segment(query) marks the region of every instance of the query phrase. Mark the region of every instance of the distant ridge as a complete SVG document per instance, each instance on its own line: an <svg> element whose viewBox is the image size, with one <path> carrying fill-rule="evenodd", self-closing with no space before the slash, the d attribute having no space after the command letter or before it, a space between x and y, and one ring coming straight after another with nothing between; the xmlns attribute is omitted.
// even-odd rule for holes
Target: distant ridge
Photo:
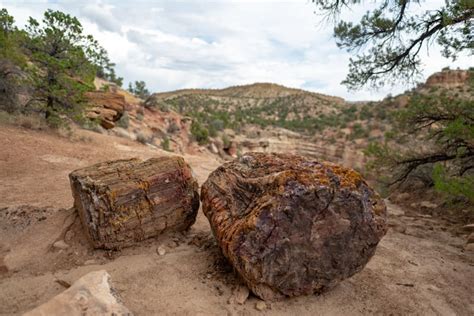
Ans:
<svg viewBox="0 0 474 316"><path fill-rule="evenodd" d="M226 97L251 98L274 98L285 97L293 95L307 95L325 99L340 103L346 102L343 98L308 91L296 88L291 88L281 85L273 83L253 83L253 84L233 86L221 89L184 89L166 92L154 93L153 97L158 100L167 98L185 95L202 95Z"/></svg>

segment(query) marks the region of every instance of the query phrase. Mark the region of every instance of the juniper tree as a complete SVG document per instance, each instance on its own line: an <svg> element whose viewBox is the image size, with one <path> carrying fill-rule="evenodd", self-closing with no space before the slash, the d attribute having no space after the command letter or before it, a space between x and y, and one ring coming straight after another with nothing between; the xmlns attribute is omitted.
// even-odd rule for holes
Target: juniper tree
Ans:
<svg viewBox="0 0 474 316"><path fill-rule="evenodd" d="M97 65L98 67L96 75L98 77L107 80L116 84L120 87L123 85L123 78L116 75L114 67L116 66L116 64L111 62L105 49L101 48L100 50L100 54L102 58L96 62L100 63Z"/></svg>
<svg viewBox="0 0 474 316"><path fill-rule="evenodd" d="M421 70L420 54L424 48L436 41L441 48L443 56L454 60L460 53L465 52L472 55L474 48L474 2L470 0L446 0L444 5L437 9L431 8L422 12L416 6L421 1L397 0L389 0L375 1L376 8L367 12L358 23L337 20L343 8L349 8L362 2L358 0L312 0L325 16L335 18L334 36L339 47L353 54L349 64L349 73L343 82L349 89L358 89L364 86L380 87L388 83L413 82ZM474 202L474 121L473 72L469 71L469 79L467 91L444 91L412 94L407 105L399 111L394 109L396 132L392 141L384 144L372 143L365 152L376 159L371 163L378 168L392 173L390 184L401 183L424 168L432 169L431 181L438 189L456 195L462 195ZM402 142L412 140L412 147Z"/></svg>
<svg viewBox="0 0 474 316"><path fill-rule="evenodd" d="M420 73L421 64L420 55L425 47L436 41L440 46L445 57L455 59L461 51L467 51L472 54L474 47L474 2L470 0L447 0L442 7L435 9L431 8L420 13L417 7L419 0L381 0L375 1L376 8L364 14L358 23L338 19L341 11L361 3L361 0L312 0L320 12L327 17L335 19L334 36L339 47L353 54L350 60L348 75L342 83L352 89L357 89L367 85L378 87L388 83L400 81L405 82L413 82L413 78Z"/></svg>
<svg viewBox="0 0 474 316"><path fill-rule="evenodd" d="M474 99L468 95L460 96L455 96L456 92L443 89L439 89L429 94L413 93L406 107L392 112L394 126L389 140L384 143L371 142L365 152L368 156L373 158L368 165L386 174L391 174L388 184L392 185L402 183L412 177L421 178L425 184L434 185L439 190L455 195L463 195L474 203Z"/></svg>
<svg viewBox="0 0 474 316"><path fill-rule="evenodd" d="M83 33L83 28L78 19L68 14L58 11L47 10L41 23L30 17L26 29L30 38L27 44L31 60L35 66L34 75L35 79L34 84L36 100L44 105L43 110L47 120L54 124L60 122L59 117L64 114L74 118L81 118L85 104L84 93L89 90L93 89L93 81L99 65L103 64L104 57L104 51L93 37Z"/></svg>
<svg viewBox="0 0 474 316"><path fill-rule="evenodd" d="M17 29L14 24L14 18L10 16L7 10L3 8L0 11L0 108L9 112L15 112L18 108L18 95L22 79L22 73L21 69L26 66L26 58L21 48L21 44L25 37L23 32Z"/></svg>
<svg viewBox="0 0 474 316"><path fill-rule="evenodd" d="M149 91L146 87L146 83L143 81L135 81L133 85L131 81L129 84L129 86L128 91L143 99L145 99L149 97L150 96L150 92Z"/></svg>

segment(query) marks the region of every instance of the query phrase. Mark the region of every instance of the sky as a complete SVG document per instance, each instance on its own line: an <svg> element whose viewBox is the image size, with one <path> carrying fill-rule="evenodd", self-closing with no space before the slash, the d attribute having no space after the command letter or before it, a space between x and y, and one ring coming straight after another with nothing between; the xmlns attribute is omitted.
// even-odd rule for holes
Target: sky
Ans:
<svg viewBox="0 0 474 316"><path fill-rule="evenodd" d="M42 1L0 0L0 7L6 8L15 19L17 26L23 27L30 16L40 20L44 11L49 8L63 11L78 17L87 33L93 35L108 52L111 60L116 63L116 73L124 78L124 87L128 86L129 81L144 80L151 91L158 92L187 88L220 88L257 82L271 82L302 89L342 97L351 101L380 99L389 94L395 95L409 89L409 85L399 84L378 90L365 89L358 91L348 91L340 82L346 77L350 55L336 46L332 33L333 24L323 23L310 0L290 0L282 1L268 0L160 1L143 0L127 1L84 0L78 1L56 0ZM443 58L435 46L422 52L424 70L421 80L446 66L465 68L473 65L472 56L462 55L456 62ZM344 13L343 18L356 19L373 6L373 0ZM433 9L443 4L443 0L432 0L423 2L416 10Z"/></svg>

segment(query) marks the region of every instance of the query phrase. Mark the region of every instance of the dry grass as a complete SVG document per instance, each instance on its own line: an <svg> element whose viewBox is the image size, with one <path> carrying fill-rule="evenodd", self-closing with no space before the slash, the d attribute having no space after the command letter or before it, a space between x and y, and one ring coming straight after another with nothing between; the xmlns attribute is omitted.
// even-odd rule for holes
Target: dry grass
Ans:
<svg viewBox="0 0 474 316"><path fill-rule="evenodd" d="M15 123L20 126L28 129L39 130L45 130L49 128L45 120L42 118L36 115L17 115Z"/></svg>
<svg viewBox="0 0 474 316"><path fill-rule="evenodd" d="M0 124L7 124L11 125L20 126L27 129L36 130L45 130L49 129L45 119L38 115L34 114L11 114L0 110Z"/></svg>

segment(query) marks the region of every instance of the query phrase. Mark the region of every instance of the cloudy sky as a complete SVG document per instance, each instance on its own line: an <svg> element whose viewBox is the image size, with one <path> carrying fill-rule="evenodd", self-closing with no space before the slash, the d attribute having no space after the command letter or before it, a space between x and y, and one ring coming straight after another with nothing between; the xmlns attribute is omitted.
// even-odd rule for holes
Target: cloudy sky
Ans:
<svg viewBox="0 0 474 316"><path fill-rule="evenodd" d="M321 23L321 17L314 13L315 9L310 0L296 0L278 1L274 0L154 1L91 1L68 1L64 0L42 1L0 0L0 7L5 7L15 18L18 26L23 26L30 15L40 20L45 8L57 9L79 17L87 33L91 34L107 49L119 75L125 78L125 87L129 81L144 80L152 91L165 91L186 88L216 88L258 82L272 82L322 93L340 96L350 100L364 100L381 98L389 93L396 94L411 87L400 85L377 91L367 90L351 92L339 84L344 78L348 68L349 55L336 47L332 34L332 25ZM423 57L426 76L446 66L466 68L473 64L468 56L462 56L454 63L441 57L436 47L432 48ZM357 18L372 5L373 1L345 13L348 18ZM424 1L423 6L433 9L442 4L443 0Z"/></svg>

